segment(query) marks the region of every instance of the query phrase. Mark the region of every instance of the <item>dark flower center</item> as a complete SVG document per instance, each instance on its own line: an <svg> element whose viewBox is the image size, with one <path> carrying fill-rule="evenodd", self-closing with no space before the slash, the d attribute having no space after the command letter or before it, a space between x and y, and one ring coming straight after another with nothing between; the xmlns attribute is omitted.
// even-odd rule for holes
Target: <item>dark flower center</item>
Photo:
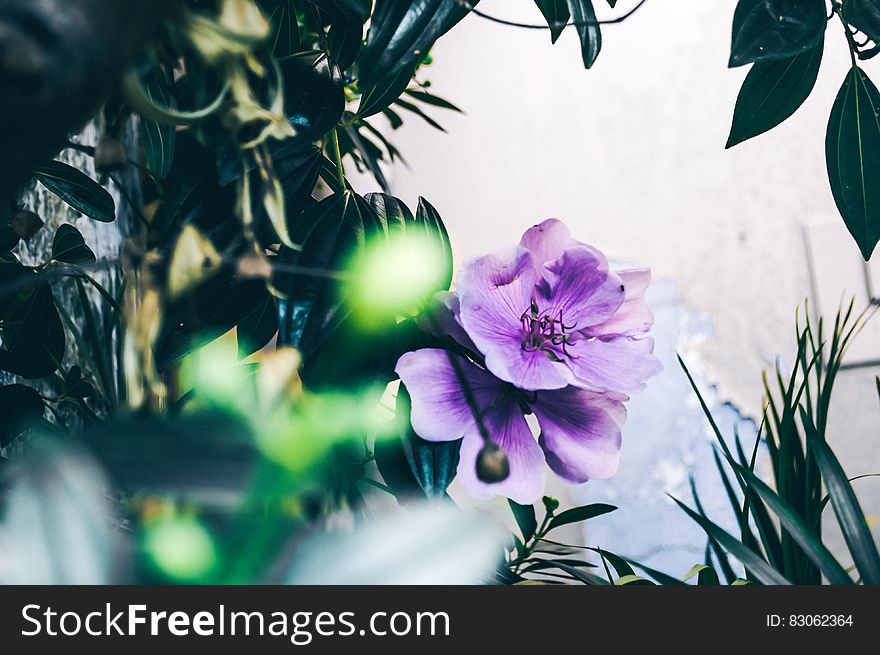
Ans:
<svg viewBox="0 0 880 655"><path fill-rule="evenodd" d="M527 352L541 351L555 361L563 361L563 356L572 359L576 358L568 352L567 347L574 341L571 331L575 329L576 325L565 325L562 308L555 312L546 309L542 311L538 308L537 300L533 297L529 307L522 314L520 319L523 329L522 349Z"/></svg>

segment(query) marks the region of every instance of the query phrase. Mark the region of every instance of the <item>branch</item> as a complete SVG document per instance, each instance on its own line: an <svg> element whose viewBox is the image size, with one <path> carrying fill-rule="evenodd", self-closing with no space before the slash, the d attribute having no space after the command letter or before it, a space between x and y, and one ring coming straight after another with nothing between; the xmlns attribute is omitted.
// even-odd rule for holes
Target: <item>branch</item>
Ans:
<svg viewBox="0 0 880 655"><path fill-rule="evenodd" d="M583 26L594 26L614 24L618 24L623 22L638 11L644 5L647 0L640 0L637 5L625 13L612 19L591 21L556 22L538 24L522 23L492 16L481 11L472 6L468 0L455 0L456 3L476 16L498 24L525 29L545 30L561 28L572 26L578 27Z"/></svg>

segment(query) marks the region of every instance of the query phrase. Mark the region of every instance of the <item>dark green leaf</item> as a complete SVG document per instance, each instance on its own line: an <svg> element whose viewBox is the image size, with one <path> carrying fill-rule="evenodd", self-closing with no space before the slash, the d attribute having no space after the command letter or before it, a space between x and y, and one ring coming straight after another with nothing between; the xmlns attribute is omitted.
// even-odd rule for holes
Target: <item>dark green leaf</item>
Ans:
<svg viewBox="0 0 880 655"><path fill-rule="evenodd" d="M817 462L827 489L843 535L864 583L873 585L880 584L880 555L854 491L834 453L816 430L812 422L802 409L801 417L807 434L808 445Z"/></svg>
<svg viewBox="0 0 880 655"><path fill-rule="evenodd" d="M809 49L816 45L823 38L827 18L824 0L740 0L734 12L731 53L729 66L734 67L753 62L787 58Z"/></svg>
<svg viewBox="0 0 880 655"><path fill-rule="evenodd" d="M392 103L415 114L421 118L432 127L443 132L447 131L438 123L424 112L416 105L407 101L406 101L399 98Z"/></svg>
<svg viewBox="0 0 880 655"><path fill-rule="evenodd" d="M561 526L584 521L617 510L615 506L600 503L596 503L569 509L557 515L551 519L548 528L548 532Z"/></svg>
<svg viewBox="0 0 880 655"><path fill-rule="evenodd" d="M17 246L20 240L20 238L15 232L10 225L4 224L0 226L0 253L5 253L11 250Z"/></svg>
<svg viewBox="0 0 880 655"><path fill-rule="evenodd" d="M696 565L683 577L686 581L696 575L698 578L697 582L698 586L715 586L719 585L719 579L717 574L712 567L704 565Z"/></svg>
<svg viewBox="0 0 880 655"><path fill-rule="evenodd" d="M530 505L521 505L512 500L508 500L509 505L522 534L523 538L526 542L534 536L537 527L537 523L534 506Z"/></svg>
<svg viewBox="0 0 880 655"><path fill-rule="evenodd" d="M556 567L570 575L574 579L583 583L583 584L601 586L608 585L611 583L592 573L585 571L583 571L578 568L557 560L555 564Z"/></svg>
<svg viewBox="0 0 880 655"><path fill-rule="evenodd" d="M267 292L262 301L237 325L238 349L239 357L244 358L264 347L275 335L278 331L279 324L277 304L274 297Z"/></svg>
<svg viewBox="0 0 880 655"><path fill-rule="evenodd" d="M88 397L94 393L94 386L89 382L83 379L82 369L78 366L72 366L69 370L64 380L64 394L72 398L82 399Z"/></svg>
<svg viewBox="0 0 880 655"><path fill-rule="evenodd" d="M602 41L600 26L598 25L592 0L567 0L571 17L576 26L581 44L581 49L584 66L588 69L592 67L601 49Z"/></svg>
<svg viewBox="0 0 880 655"><path fill-rule="evenodd" d="M322 53L306 53L290 57L279 63L284 81L284 113L297 132L296 139L301 142L309 142L324 135L336 126L345 109L344 87L334 78L327 56Z"/></svg>
<svg viewBox="0 0 880 655"><path fill-rule="evenodd" d="M30 379L46 376L55 371L63 358L65 347L65 334L50 288L46 282L39 282L22 290L5 309L2 331L3 345L0 349L0 369Z"/></svg>
<svg viewBox="0 0 880 655"><path fill-rule="evenodd" d="M344 22L334 22L327 33L328 48L332 59L343 72L354 63L361 49L363 38L363 27L361 22L354 23Z"/></svg>
<svg viewBox="0 0 880 655"><path fill-rule="evenodd" d="M846 0L843 4L843 16L845 21L865 34L876 43L880 42L880 4L875 0Z"/></svg>
<svg viewBox="0 0 880 655"><path fill-rule="evenodd" d="M837 206L848 229L856 241L865 260L869 259L880 237L880 115L880 93L864 72L857 67L852 67L839 91L831 112L826 135L826 161L831 189Z"/></svg>
<svg viewBox="0 0 880 655"><path fill-rule="evenodd" d="M371 0L309 0L315 5L331 17L340 20L353 23L363 24L370 15L370 11L372 3Z"/></svg>
<svg viewBox="0 0 880 655"><path fill-rule="evenodd" d="M274 56L279 59L292 54L300 50L300 37L294 0L258 0L266 17L269 21L272 29L269 39Z"/></svg>
<svg viewBox="0 0 880 655"><path fill-rule="evenodd" d="M444 257L443 276L437 283L437 290L446 290L450 288L454 270L454 265L452 248L446 228L437 210L426 200L420 197L416 215L416 223L427 231L428 235L438 243Z"/></svg>
<svg viewBox="0 0 880 655"><path fill-rule="evenodd" d="M357 112L358 116L365 118L384 111L406 90L415 72L414 68L400 70L390 74L369 85L362 80L359 81L363 94Z"/></svg>
<svg viewBox="0 0 880 655"><path fill-rule="evenodd" d="M431 48L435 41L469 13L468 8L453 0L415 0L411 2L401 2L397 0L376 0L365 45L358 59L359 78L363 88L371 88L381 80L403 73L410 77L418 64ZM476 5L478 0L469 0L470 7Z"/></svg>
<svg viewBox="0 0 880 655"><path fill-rule="evenodd" d="M389 235L403 231L415 224L415 219L407 206L397 198L388 194L380 193L366 194L365 199L376 214L385 233Z"/></svg>
<svg viewBox="0 0 880 655"><path fill-rule="evenodd" d="M701 526L708 536L715 540L732 555L738 559L760 581L765 584L778 585L784 585L791 584L788 580L772 567L762 558L747 547L734 537L708 519L695 512L679 501L673 498L680 508L697 523Z"/></svg>
<svg viewBox="0 0 880 655"><path fill-rule="evenodd" d="M62 224L57 228L54 238L52 248L52 258L57 261L74 264L86 264L95 262L96 258L93 252L86 244L83 237L76 227L68 224Z"/></svg>
<svg viewBox="0 0 880 655"><path fill-rule="evenodd" d="M635 561L631 560L626 560L632 565L642 570L663 585L676 586L681 586L686 584L683 581L679 579Z"/></svg>
<svg viewBox="0 0 880 655"><path fill-rule="evenodd" d="M42 417L44 409L43 399L37 391L29 387L19 384L0 386L0 447L5 448L18 438L28 427Z"/></svg>
<svg viewBox="0 0 880 655"><path fill-rule="evenodd" d="M550 28L551 38L551 42L555 43L566 26L571 16L568 6L567 0L535 0L536 4L545 18Z"/></svg>
<svg viewBox="0 0 880 655"><path fill-rule="evenodd" d="M795 112L807 98L814 87L822 57L824 42L820 41L816 46L790 58L756 63L749 72L738 95L731 130L726 146L728 148L767 131L780 124Z"/></svg>
<svg viewBox="0 0 880 655"><path fill-rule="evenodd" d="M161 124L141 116L140 123L140 131L148 169L160 180L166 178L172 166L176 136L176 127L168 124ZM170 79L165 70L157 66L147 77L143 86L145 94L157 105L163 107L171 107L171 98Z"/></svg>
<svg viewBox="0 0 880 655"><path fill-rule="evenodd" d="M852 584L852 580L840 564L822 543L820 537L811 531L793 508L748 469L732 463L736 467L752 489L763 499L776 515L784 529L788 532L814 564L819 568L832 584Z"/></svg>
<svg viewBox="0 0 880 655"><path fill-rule="evenodd" d="M81 213L100 222L112 222L115 218L115 204L111 195L98 183L80 171L62 162L52 161L33 170L33 176L66 203Z"/></svg>
<svg viewBox="0 0 880 655"><path fill-rule="evenodd" d="M407 89L405 93L415 99L428 104L441 108L451 110L456 112L463 113L462 110L452 103L433 94L413 89Z"/></svg>

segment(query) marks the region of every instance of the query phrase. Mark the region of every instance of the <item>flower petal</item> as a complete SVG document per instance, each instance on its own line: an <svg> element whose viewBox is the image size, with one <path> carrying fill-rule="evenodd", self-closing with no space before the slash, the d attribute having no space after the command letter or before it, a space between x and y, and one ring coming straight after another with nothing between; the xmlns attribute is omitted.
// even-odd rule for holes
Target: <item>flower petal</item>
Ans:
<svg viewBox="0 0 880 655"><path fill-rule="evenodd" d="M610 319L602 324L593 326L587 329L587 333L593 336L605 336L618 335L635 336L646 332L654 322L654 317L646 302L645 293L651 281L651 270L646 268L618 271L617 274L623 282L625 289L625 298L623 303Z"/></svg>
<svg viewBox="0 0 880 655"><path fill-rule="evenodd" d="M538 393L538 402L532 406L541 428L540 445L544 451L548 465L559 476L571 482L581 483L591 479L606 479L614 475L618 467L621 438L620 428L626 416L623 402L612 396L569 387L561 390Z"/></svg>
<svg viewBox="0 0 880 655"><path fill-rule="evenodd" d="M629 393L643 389L647 379L663 370L662 363L652 354L654 344L653 337L638 339L623 336L608 338L588 338L580 339L568 346L568 352L572 355L567 361L569 369L572 375L571 382L575 386L599 392L610 391Z"/></svg>
<svg viewBox="0 0 880 655"><path fill-rule="evenodd" d="M470 387L477 405L486 412L504 390L504 385L492 375L465 359L441 349L422 349L402 355L398 361L394 371L399 375L411 398L411 422L416 434L427 441L451 441L461 438L467 430L475 425L475 419L465 399L465 394L460 385L449 358L454 357Z"/></svg>
<svg viewBox="0 0 880 655"><path fill-rule="evenodd" d="M549 312L553 318L559 319L566 325L581 329L606 322L620 308L624 300L625 292L622 281L616 274L600 268L602 261L593 250L584 246L575 246L566 249L560 257L544 265L542 272L543 282L539 285L544 301L540 308Z"/></svg>
<svg viewBox="0 0 880 655"><path fill-rule="evenodd" d="M523 313L530 309L537 277L531 255L526 249L518 248L502 255L490 255L473 261L465 268L457 285L460 302L459 322L485 358L486 367L498 377L523 389L561 388L567 384L564 368L539 351L526 352L522 346L524 331L521 320Z"/></svg>
<svg viewBox="0 0 880 655"><path fill-rule="evenodd" d="M529 229L523 235L520 245L531 252L535 263L539 270L545 264L559 258L567 248L578 245L593 250L600 262L600 267L603 271L608 269L608 263L603 254L599 251L574 239L565 223L555 218L545 220Z"/></svg>
<svg viewBox="0 0 880 655"><path fill-rule="evenodd" d="M488 484L478 479L476 472L477 457L484 444L475 426L466 433L462 444L457 472L457 478L465 491L476 498L492 498L496 496L505 496L521 504L533 504L543 495L545 483L544 454L534 437L517 403L508 401L485 417L486 425L492 437L493 442L505 451L510 467L510 474L504 481Z"/></svg>

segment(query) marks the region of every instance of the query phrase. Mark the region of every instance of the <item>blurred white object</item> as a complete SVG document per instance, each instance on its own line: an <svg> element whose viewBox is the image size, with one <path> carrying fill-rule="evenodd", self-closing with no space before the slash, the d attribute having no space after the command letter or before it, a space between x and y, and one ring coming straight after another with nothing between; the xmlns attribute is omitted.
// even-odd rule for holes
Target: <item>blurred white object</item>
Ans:
<svg viewBox="0 0 880 655"><path fill-rule="evenodd" d="M429 502L405 512L376 518L350 532L325 533L309 538L296 553L286 584L402 585L479 584L491 579L503 553L505 534L501 527L485 514L465 512L446 502Z"/></svg>
<svg viewBox="0 0 880 655"><path fill-rule="evenodd" d="M0 530L0 584L111 584L120 536L114 531L111 505L107 492L109 486L101 470L85 454L54 442L35 440L29 444L28 454L11 472L12 479Z"/></svg>

